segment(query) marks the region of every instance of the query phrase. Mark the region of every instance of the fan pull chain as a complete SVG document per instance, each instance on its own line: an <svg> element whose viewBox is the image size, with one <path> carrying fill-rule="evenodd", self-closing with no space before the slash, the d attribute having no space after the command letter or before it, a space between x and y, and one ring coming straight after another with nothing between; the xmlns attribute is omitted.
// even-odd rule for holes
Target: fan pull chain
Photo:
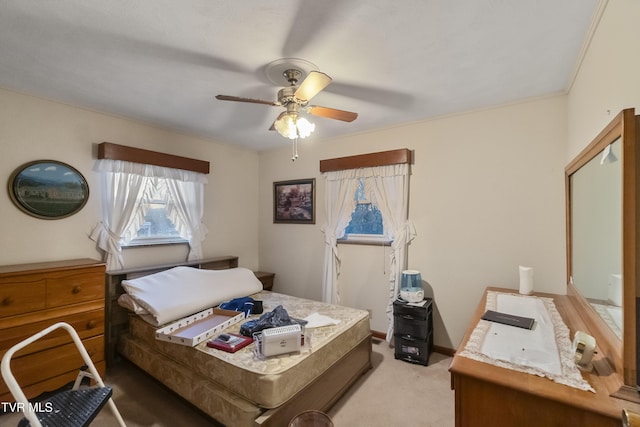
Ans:
<svg viewBox="0 0 640 427"><path fill-rule="evenodd" d="M291 160L294 161L299 157L298 154L298 138L294 138L292 142L292 155Z"/></svg>

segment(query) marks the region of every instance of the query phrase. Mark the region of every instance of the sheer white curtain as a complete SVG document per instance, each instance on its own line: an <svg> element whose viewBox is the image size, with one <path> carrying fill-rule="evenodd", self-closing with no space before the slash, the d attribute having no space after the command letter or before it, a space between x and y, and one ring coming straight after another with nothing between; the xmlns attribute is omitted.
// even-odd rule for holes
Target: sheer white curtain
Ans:
<svg viewBox="0 0 640 427"><path fill-rule="evenodd" d="M204 210L204 182L195 181L167 180L170 198L168 206L169 217L174 224L181 237L189 241L190 248L188 260L196 260L203 258L202 247L202 243L208 231L206 227L202 222ZM194 172L191 174L201 175Z"/></svg>
<svg viewBox="0 0 640 427"><path fill-rule="evenodd" d="M332 304L340 304L340 293L338 287L338 282L340 259L337 246L337 239L343 237L356 203L354 195L359 183L355 170L324 172L326 181L325 198L326 222L322 228L325 238L325 249L323 283L323 301Z"/></svg>
<svg viewBox="0 0 640 427"><path fill-rule="evenodd" d="M406 266L406 253L408 243L415 237L414 227L408 220L409 164L394 165L329 172L325 173L326 183L326 197L325 204L327 221L322 229L325 235L325 252L323 286L323 301L330 303L340 304L339 279L340 259L337 246L337 240L343 237L356 203L354 195L361 178L364 186L366 197L371 199L381 212L387 237L392 240L390 258L389 289L389 300L387 311L389 322L386 340L390 340L393 334L393 325L392 304L398 294L399 282L402 269Z"/></svg>
<svg viewBox="0 0 640 427"><path fill-rule="evenodd" d="M94 170L100 173L102 192L102 219L95 227L90 236L106 254L107 271L124 267L121 244L129 243L135 236L137 231L143 223L146 210L145 204L159 179L166 183L169 196L169 214L182 238L189 241L190 247L189 259L196 259L202 256L201 243L207 231L202 223L204 192L204 186L208 181L204 174L183 170L116 160L102 159L95 162Z"/></svg>
<svg viewBox="0 0 640 427"><path fill-rule="evenodd" d="M140 226L144 220L144 214L141 206L143 202L148 179L142 172L142 166L133 163L111 160L98 160L94 168L100 175L102 194L102 218L93 230L90 236L105 253L106 257L107 270L122 268L124 264L122 256L121 240L129 241L133 236L126 232L135 225Z"/></svg>
<svg viewBox="0 0 640 427"><path fill-rule="evenodd" d="M388 237L392 240L390 256L389 283L389 298L386 311L388 319L388 326L386 340L390 342L393 336L393 302L399 293L399 289L401 273L407 262L407 245L415 236L415 228L408 218L409 180L409 164L398 164L385 166L369 168L370 176L363 177L365 192L378 208L382 215L385 231Z"/></svg>

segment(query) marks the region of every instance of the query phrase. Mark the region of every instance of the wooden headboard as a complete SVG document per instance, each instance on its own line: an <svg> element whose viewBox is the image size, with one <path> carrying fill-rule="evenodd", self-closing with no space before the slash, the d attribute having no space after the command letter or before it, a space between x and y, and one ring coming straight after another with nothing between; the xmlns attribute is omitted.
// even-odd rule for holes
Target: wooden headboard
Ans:
<svg viewBox="0 0 640 427"><path fill-rule="evenodd" d="M125 292L120 283L124 280L143 276L170 269L179 266L189 266L195 268L214 270L220 270L238 267L238 256L221 256L217 257L185 262L135 268L106 271L105 304L105 357L107 368L113 365L117 360L116 346L120 335L128 331L128 324L129 312L118 305L117 300L120 295Z"/></svg>

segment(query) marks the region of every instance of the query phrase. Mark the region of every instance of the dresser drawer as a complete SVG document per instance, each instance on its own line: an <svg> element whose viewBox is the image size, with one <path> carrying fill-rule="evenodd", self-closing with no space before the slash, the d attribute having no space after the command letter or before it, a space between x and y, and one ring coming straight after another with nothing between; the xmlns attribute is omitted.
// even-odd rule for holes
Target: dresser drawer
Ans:
<svg viewBox="0 0 640 427"><path fill-rule="evenodd" d="M58 376L67 372L77 372L84 363L74 343L70 343L62 346L57 347L14 359L11 364L11 369L18 383L22 385L34 384L52 377ZM94 363L104 360L104 336L96 336L82 341L91 358ZM8 389L4 381L0 380L0 395L6 393ZM66 384L62 383L57 385L56 389Z"/></svg>
<svg viewBox="0 0 640 427"><path fill-rule="evenodd" d="M104 299L104 271L93 269L85 269L83 270L78 270L62 275L48 278L46 292L46 306L49 308L101 299Z"/></svg>
<svg viewBox="0 0 640 427"><path fill-rule="evenodd" d="M394 356L397 359L403 360L412 363L424 365L428 365L428 362L431 351L432 343L432 337L431 335L425 340L419 340L408 337L394 336L394 345L395 349Z"/></svg>
<svg viewBox="0 0 640 427"><path fill-rule="evenodd" d="M94 310L53 318L46 320L4 329L0 335L0 358L12 346L25 339L58 322L65 322L71 325L82 339L104 334L104 311L101 309ZM56 330L18 352L16 355L20 356L32 353L56 346L71 342L71 336L64 330Z"/></svg>
<svg viewBox="0 0 640 427"><path fill-rule="evenodd" d="M427 319L415 319L410 316L405 317L395 314L394 317L394 335L413 337L411 338L425 340L431 331L431 329Z"/></svg>
<svg viewBox="0 0 640 427"><path fill-rule="evenodd" d="M10 316L40 310L45 308L46 280L40 276L40 278L32 277L30 281L28 276L24 278L13 280L0 281L0 317Z"/></svg>
<svg viewBox="0 0 640 427"><path fill-rule="evenodd" d="M393 304L393 311L394 315L410 320L422 320L426 319L431 315L432 307L432 298L426 298L422 305L417 305L409 303L399 300L395 300Z"/></svg>

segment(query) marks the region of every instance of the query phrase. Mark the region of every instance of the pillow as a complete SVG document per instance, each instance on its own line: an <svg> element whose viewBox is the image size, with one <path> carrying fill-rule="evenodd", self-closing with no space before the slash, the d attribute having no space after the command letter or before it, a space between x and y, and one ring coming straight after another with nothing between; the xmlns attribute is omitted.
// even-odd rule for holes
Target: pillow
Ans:
<svg viewBox="0 0 640 427"><path fill-rule="evenodd" d="M129 294L125 293L119 296L117 300L118 304L122 307L137 314L148 314L148 311L136 303L136 302Z"/></svg>
<svg viewBox="0 0 640 427"><path fill-rule="evenodd" d="M222 302L256 293L262 290L262 285L251 270L244 268L237 268L222 270L208 270L181 266L134 279L121 281L123 288L136 304L146 310L153 319L152 323L158 326L218 305Z"/></svg>

